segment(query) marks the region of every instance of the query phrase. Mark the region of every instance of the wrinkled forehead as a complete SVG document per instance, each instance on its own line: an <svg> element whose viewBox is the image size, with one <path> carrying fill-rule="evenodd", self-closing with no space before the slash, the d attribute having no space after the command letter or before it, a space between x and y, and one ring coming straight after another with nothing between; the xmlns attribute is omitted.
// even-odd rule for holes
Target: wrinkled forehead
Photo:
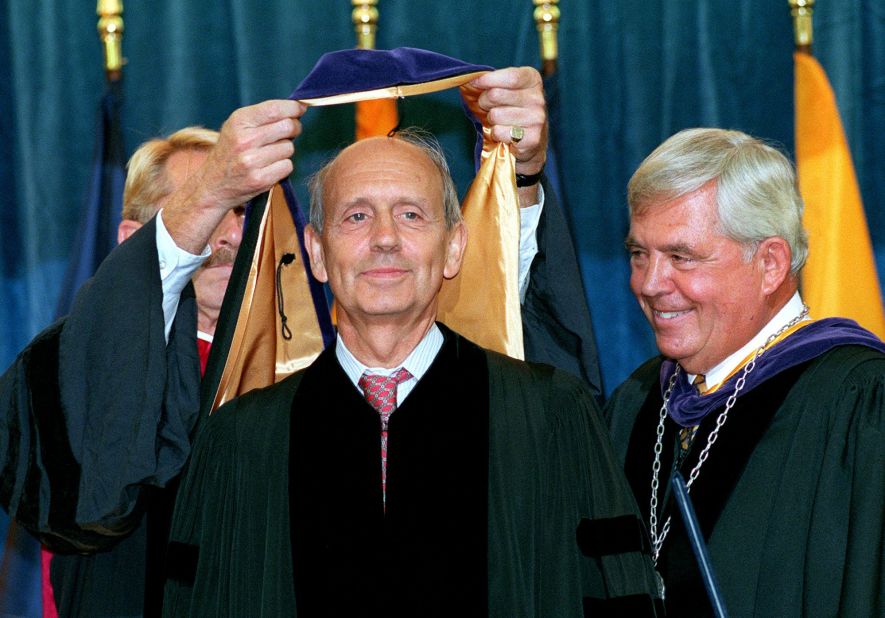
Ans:
<svg viewBox="0 0 885 618"><path fill-rule="evenodd" d="M400 139L387 137L375 137L359 141L342 151L330 164L324 185L323 198L327 210L344 201L352 200L363 194L367 196L382 194L389 196L400 194L417 198L421 197L442 207L442 180L439 172L432 160L419 147Z"/></svg>
<svg viewBox="0 0 885 618"><path fill-rule="evenodd" d="M630 220L630 227L627 244L662 243L666 245L691 241L698 242L705 238L709 240L722 235L721 224L715 198L715 187L705 186L700 189L673 199L648 200L641 208L635 208Z"/></svg>

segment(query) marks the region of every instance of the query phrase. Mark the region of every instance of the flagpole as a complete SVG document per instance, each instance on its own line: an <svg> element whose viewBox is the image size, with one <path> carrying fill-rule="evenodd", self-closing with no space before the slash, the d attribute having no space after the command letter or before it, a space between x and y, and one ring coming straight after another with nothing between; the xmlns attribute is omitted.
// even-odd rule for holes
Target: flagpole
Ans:
<svg viewBox="0 0 885 618"><path fill-rule="evenodd" d="M558 28L560 17L559 0L532 0L535 7L533 14L539 38L540 52L542 63L542 72L545 77L553 74L557 71L558 57Z"/></svg>
<svg viewBox="0 0 885 618"><path fill-rule="evenodd" d="M125 63L122 53L122 40L124 29L122 0L98 0L96 12L99 17L97 25L99 36L103 44L105 73L108 82L118 82L122 75L122 68Z"/></svg>
<svg viewBox="0 0 885 618"><path fill-rule="evenodd" d="M352 0L353 9L352 14L352 19L357 39L357 49L374 49L375 45L377 26L379 18L379 11L377 7L379 0Z"/></svg>
<svg viewBox="0 0 885 618"><path fill-rule="evenodd" d="M369 137L387 135L399 126L399 116L396 99L378 99L358 102L355 107L355 139L359 140ZM356 48L364 50L374 50L379 19L378 0L352 0L352 19L356 36Z"/></svg>
<svg viewBox="0 0 885 618"><path fill-rule="evenodd" d="M810 55L813 41L813 13L815 0L788 0L793 21L795 43L796 51L802 52Z"/></svg>

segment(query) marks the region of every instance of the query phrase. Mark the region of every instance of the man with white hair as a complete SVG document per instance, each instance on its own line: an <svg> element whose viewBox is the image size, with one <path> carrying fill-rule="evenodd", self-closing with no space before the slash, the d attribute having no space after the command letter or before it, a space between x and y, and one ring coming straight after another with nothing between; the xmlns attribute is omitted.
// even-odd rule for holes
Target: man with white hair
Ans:
<svg viewBox="0 0 885 618"><path fill-rule="evenodd" d="M631 287L654 332L661 355L643 364L614 394L606 409L614 442L648 527L668 613L680 616L712 614L670 487L671 477L678 471L686 479L727 610L734 615L883 615L883 545L885 491L885 346L872 334L847 319L812 320L797 290L808 247L793 166L779 151L741 132L694 128L672 136L643 161L627 186L631 222L626 244L631 260Z"/></svg>

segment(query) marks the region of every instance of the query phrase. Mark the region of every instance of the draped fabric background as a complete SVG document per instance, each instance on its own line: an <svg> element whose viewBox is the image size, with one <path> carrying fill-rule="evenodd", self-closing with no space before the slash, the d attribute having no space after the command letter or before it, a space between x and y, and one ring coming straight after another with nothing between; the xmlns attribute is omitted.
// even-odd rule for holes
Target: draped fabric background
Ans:
<svg viewBox="0 0 885 618"><path fill-rule="evenodd" d="M651 333L628 290L628 263L621 243L627 230L625 188L628 177L646 154L670 134L688 126L711 125L740 129L778 142L792 153L792 31L786 0L672 2L668 0L561 0L559 93L561 122L556 128L561 178L594 320L608 392L655 349ZM51 320L86 194L98 103L104 87L93 2L8 0L0 6L0 201L0 366L5 367L31 337ZM155 0L149 3L129 2L125 5L123 126L127 155L143 140L193 123L217 128L235 107L289 94L323 52L354 46L349 0L236 0L214 2ZM832 81L855 160L880 272L885 273L885 8L882 0L818 0L815 15L816 52ZM539 63L531 0L491 0L467 3L382 0L377 47L415 46L498 67ZM401 105L403 125L421 124L441 135L462 192L472 173L472 128L463 120L455 92L407 100ZM352 107L309 110L296 153L295 185L354 135Z"/></svg>

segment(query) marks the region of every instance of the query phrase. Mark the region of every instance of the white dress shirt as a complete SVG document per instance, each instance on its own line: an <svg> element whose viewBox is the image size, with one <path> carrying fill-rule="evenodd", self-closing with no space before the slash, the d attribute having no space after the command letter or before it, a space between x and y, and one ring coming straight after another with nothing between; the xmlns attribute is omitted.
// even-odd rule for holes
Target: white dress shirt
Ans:
<svg viewBox="0 0 885 618"><path fill-rule="evenodd" d="M163 295L162 303L165 325L165 337L167 342L177 310L181 292L196 271L212 253L208 244L200 255L194 255L178 247L167 230L163 221L161 208L156 217L156 240Z"/></svg>
<svg viewBox="0 0 885 618"><path fill-rule="evenodd" d="M524 302L528 286L531 263L538 251L537 230L544 203L544 193L543 186L538 184L538 203L525 208L520 208L520 229L518 277L520 303Z"/></svg>
<svg viewBox="0 0 885 618"><path fill-rule="evenodd" d="M417 345L401 364L393 368L368 367L355 358L338 334L336 346L336 357L339 363L356 389L362 394L358 384L360 377L366 372L379 375L390 376L397 372L400 367L404 368L410 373L412 377L399 383L397 389L397 406L401 404L425 374L433 362L442 347L444 339L440 329L434 323L429 330Z"/></svg>

